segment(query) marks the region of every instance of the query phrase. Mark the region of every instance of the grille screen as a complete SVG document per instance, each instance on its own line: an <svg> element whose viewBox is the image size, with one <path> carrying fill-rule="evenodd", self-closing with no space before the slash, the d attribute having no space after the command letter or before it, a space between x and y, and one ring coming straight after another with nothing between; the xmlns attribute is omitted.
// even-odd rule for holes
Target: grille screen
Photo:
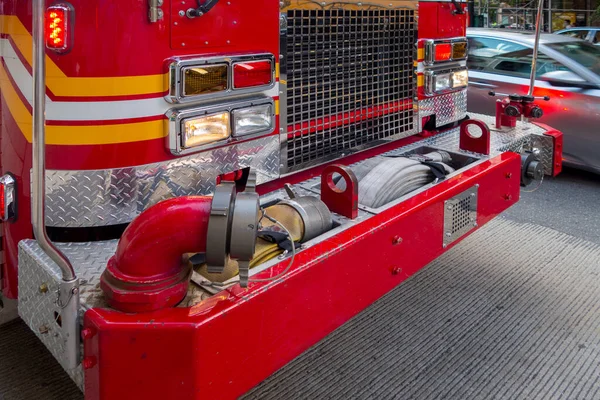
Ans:
<svg viewBox="0 0 600 400"><path fill-rule="evenodd" d="M354 10L331 9L327 10L289 10L287 16L287 72L288 170L296 170L349 150L376 144L387 137L409 131L413 128L413 117L412 100L414 89L413 55L416 37L414 11L406 9L376 9Z"/></svg>

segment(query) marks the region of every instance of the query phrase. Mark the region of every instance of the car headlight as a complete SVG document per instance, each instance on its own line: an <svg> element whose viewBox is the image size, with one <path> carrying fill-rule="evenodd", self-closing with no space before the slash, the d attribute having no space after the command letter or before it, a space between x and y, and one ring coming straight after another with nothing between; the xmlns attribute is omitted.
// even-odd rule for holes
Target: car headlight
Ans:
<svg viewBox="0 0 600 400"><path fill-rule="evenodd" d="M248 135L263 132L271 131L273 127L273 108L271 104L267 104L241 109L232 110L233 128L233 136L235 137Z"/></svg>
<svg viewBox="0 0 600 400"><path fill-rule="evenodd" d="M215 114L199 117L194 117L182 120L182 147L185 148L195 147L225 139L229 138L231 134L230 125L230 119L229 112L226 111Z"/></svg>

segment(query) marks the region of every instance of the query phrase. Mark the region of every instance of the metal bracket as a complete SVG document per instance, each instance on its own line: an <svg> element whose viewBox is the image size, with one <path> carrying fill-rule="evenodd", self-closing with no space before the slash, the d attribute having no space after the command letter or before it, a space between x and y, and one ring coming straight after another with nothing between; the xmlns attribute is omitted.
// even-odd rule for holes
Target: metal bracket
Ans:
<svg viewBox="0 0 600 400"><path fill-rule="evenodd" d="M59 286L56 303L60 311L57 320L60 318L57 322L61 328L65 342L66 365L63 366L67 369L74 369L80 364L80 335L79 312L79 278L71 281L62 281Z"/></svg>
<svg viewBox="0 0 600 400"><path fill-rule="evenodd" d="M163 5L163 1L165 0L148 0L149 6L149 20L151 23L155 23L164 18L164 13L162 9L161 8Z"/></svg>

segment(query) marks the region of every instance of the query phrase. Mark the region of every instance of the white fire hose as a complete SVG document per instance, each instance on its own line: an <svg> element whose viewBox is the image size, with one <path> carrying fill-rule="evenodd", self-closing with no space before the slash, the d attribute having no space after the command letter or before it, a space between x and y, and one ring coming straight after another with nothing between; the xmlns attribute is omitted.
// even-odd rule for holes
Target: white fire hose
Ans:
<svg viewBox="0 0 600 400"><path fill-rule="evenodd" d="M422 163L424 159L441 165L444 169L446 174L453 172L453 168L445 163L451 161L448 153L440 151L426 154L415 158L401 157L394 158L384 157L377 157L375 165L371 162L367 165L360 165L353 169L359 182L358 188L359 203L372 208L378 208L406 194L432 182L436 179L431 167Z"/></svg>

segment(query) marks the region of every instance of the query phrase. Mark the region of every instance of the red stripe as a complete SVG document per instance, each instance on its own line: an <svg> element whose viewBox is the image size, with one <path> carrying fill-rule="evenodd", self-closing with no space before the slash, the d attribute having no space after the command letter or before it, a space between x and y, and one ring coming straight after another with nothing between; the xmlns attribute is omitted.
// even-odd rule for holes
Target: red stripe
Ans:
<svg viewBox="0 0 600 400"><path fill-rule="evenodd" d="M122 119L100 120L46 120L47 125L60 126L75 126L110 125L138 123L158 120L167 119L163 114L159 115L153 116L134 118Z"/></svg>
<svg viewBox="0 0 600 400"><path fill-rule="evenodd" d="M413 104L411 98L399 101L385 104L354 111L339 114L316 119L306 122L296 124L292 126L288 126L288 138L292 138L342 126L385 115L413 108Z"/></svg>

